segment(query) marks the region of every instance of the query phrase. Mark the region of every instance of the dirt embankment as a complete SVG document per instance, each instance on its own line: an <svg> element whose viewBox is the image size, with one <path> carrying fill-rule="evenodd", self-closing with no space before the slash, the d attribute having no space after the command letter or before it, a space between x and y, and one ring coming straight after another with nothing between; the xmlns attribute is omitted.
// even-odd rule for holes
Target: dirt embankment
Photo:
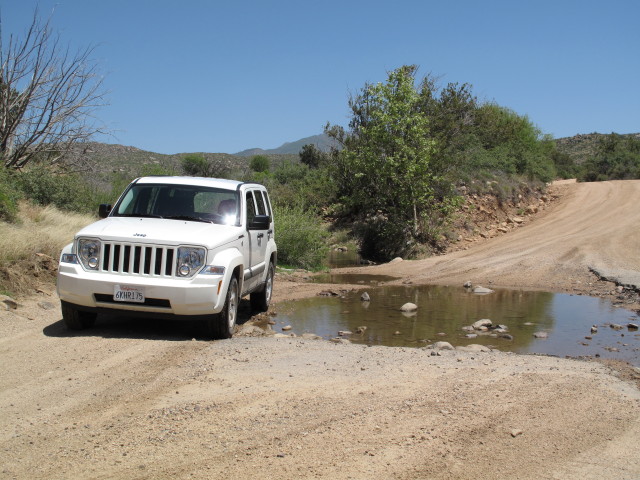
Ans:
<svg viewBox="0 0 640 480"><path fill-rule="evenodd" d="M94 329L72 334L63 327L56 295L47 289L21 302L16 310L0 311L0 479L91 478L220 478L231 479L260 478L418 478L631 479L640 477L640 391L601 364L546 357L347 345L295 338L242 338L212 342L203 339L198 325L113 318L99 320ZM574 185L537 220L501 236L445 256L413 262L401 262L368 268L366 272L390 274L415 283L460 284L467 280L488 285L539 288L562 291L587 291L598 283L588 267L639 272L640 181ZM275 282L275 301L316 293L316 285Z"/></svg>

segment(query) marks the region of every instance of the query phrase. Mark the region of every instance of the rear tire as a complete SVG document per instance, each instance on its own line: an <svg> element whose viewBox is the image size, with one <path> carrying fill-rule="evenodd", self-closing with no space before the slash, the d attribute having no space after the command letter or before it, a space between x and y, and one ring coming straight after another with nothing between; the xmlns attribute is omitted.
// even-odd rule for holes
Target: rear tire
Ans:
<svg viewBox="0 0 640 480"><path fill-rule="evenodd" d="M274 274L274 266L272 262L270 262L268 267L266 279L263 287L261 291L254 292L250 294L250 301L253 310L259 312L266 312L269 307L272 295Z"/></svg>
<svg viewBox="0 0 640 480"><path fill-rule="evenodd" d="M236 324L239 300L239 290L237 277L233 276L231 280L228 288L224 306L221 312L212 316L208 321L209 332L214 339L226 339L231 338L234 332Z"/></svg>
<svg viewBox="0 0 640 480"><path fill-rule="evenodd" d="M68 329L75 330L80 330L92 327L95 323L97 314L93 312L88 312L79 310L72 304L62 301L61 302L61 307L63 320Z"/></svg>

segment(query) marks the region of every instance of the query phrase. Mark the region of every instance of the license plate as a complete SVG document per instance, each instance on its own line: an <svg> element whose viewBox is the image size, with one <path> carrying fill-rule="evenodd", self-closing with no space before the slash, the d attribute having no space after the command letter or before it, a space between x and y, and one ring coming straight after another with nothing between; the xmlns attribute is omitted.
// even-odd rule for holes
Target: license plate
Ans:
<svg viewBox="0 0 640 480"><path fill-rule="evenodd" d="M114 290L114 301L125 302L144 303L145 299L144 292L141 288L124 285L115 285Z"/></svg>

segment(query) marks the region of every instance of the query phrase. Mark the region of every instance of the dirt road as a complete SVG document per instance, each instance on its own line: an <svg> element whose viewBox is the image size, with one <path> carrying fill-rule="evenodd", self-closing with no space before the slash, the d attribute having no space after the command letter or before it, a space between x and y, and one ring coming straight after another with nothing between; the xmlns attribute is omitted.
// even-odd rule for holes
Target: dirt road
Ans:
<svg viewBox="0 0 640 480"><path fill-rule="evenodd" d="M107 318L100 318L95 328L78 334L65 331L54 292L46 287L40 294L21 300L18 309L0 313L0 479L10 479L277 478L416 478L631 479L640 477L640 391L599 363L535 356L359 346L296 338L241 338L212 342L203 339L199 325ZM466 250L438 258L373 267L371 273L390 273L415 282L456 284L466 280L499 286L523 286L563 291L594 288L589 266L618 271L639 272L640 182L609 182L600 184L569 185L563 198L540 218L511 233ZM276 282L276 301L312 293L319 287Z"/></svg>
<svg viewBox="0 0 640 480"><path fill-rule="evenodd" d="M470 249L420 261L394 263L368 268L376 273L402 276L418 283L448 284L459 285L468 280L481 284L508 287L525 287L555 291L588 292L594 277L590 269L609 274L613 278L621 278L625 284L640 289L640 187L640 181L618 181L580 184L561 182L554 187L561 199L541 216L504 236L492 239Z"/></svg>

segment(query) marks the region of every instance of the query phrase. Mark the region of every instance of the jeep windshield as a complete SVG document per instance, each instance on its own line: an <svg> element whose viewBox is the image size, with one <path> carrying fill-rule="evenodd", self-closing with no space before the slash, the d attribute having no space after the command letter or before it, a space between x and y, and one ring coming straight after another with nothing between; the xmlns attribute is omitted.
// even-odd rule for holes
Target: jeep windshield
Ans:
<svg viewBox="0 0 640 480"><path fill-rule="evenodd" d="M204 222L226 225L239 225L238 198L237 191L192 185L158 184L134 184L126 192L112 211L111 216L122 217L145 217Z"/></svg>

